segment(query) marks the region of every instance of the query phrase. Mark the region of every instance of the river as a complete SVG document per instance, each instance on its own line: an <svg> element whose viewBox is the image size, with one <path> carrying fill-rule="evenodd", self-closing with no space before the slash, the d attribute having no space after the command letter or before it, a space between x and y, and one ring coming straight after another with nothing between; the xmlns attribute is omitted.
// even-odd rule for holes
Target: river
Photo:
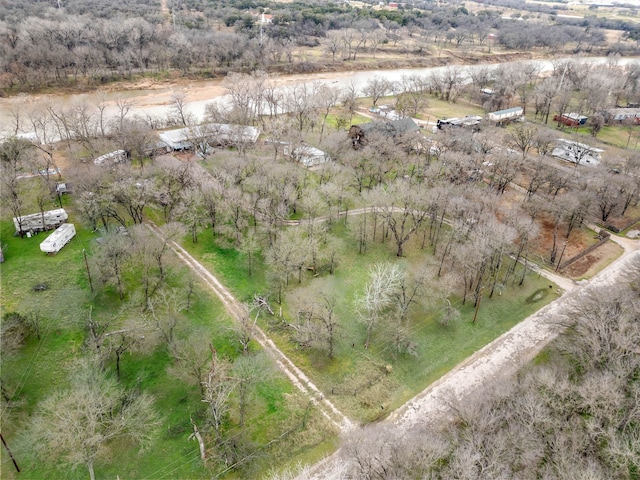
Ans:
<svg viewBox="0 0 640 480"><path fill-rule="evenodd" d="M98 91L91 93L63 94L24 94L0 100L0 138L16 134L16 118L19 118L19 133L27 134L35 131L28 118L50 106L54 111L63 107L86 105L94 109L99 104L106 105L104 114L107 119L116 117L119 111L116 104L120 100L127 100L131 105L128 116L138 115L145 118L166 118L175 95L184 94L184 111L198 121L203 121L205 112L205 106L212 102L228 103L229 99L221 79L164 85L157 87L150 82L131 89ZM376 76L384 77L393 82L399 82L404 76L415 75L424 76L439 72L450 67L433 67L427 68L384 70L352 71L287 75L272 77L278 86L284 87L295 84L318 82L341 87L354 86L360 92L370 79ZM527 60L512 63L539 63L542 72L552 71L552 60ZM604 57L584 58L584 62L603 63L608 59ZM623 65L640 60L640 58L621 58L618 64ZM480 65L461 65L466 75ZM494 68L511 63L485 65ZM48 140L53 141L54 133L50 131Z"/></svg>

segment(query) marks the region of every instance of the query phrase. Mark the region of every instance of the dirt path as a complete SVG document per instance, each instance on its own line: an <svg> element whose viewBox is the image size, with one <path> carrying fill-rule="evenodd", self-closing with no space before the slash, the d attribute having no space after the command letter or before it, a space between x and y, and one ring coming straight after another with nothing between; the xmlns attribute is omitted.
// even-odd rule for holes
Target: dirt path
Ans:
<svg viewBox="0 0 640 480"><path fill-rule="evenodd" d="M561 321L570 311L573 305L587 289L598 289L615 283L617 278L626 271L634 260L640 258L640 242L627 239L620 239L625 251L623 255L589 281L573 285L571 291L524 320L507 332L474 354L393 413L385 421L405 429L415 428L424 425L436 425L451 418L452 406L495 378L514 374L562 332ZM333 478L343 478L333 475L341 470L344 462L338 451L307 470L299 476L298 480Z"/></svg>
<svg viewBox="0 0 640 480"><path fill-rule="evenodd" d="M321 413L343 433L352 429L356 426L330 402L327 398L311 381L267 336L260 328L256 326L254 339L273 357L279 367L296 387L319 409ZM169 244L172 250L220 299L231 316L236 320L240 319L245 313L244 308L240 302L222 285L218 279L176 242L170 241ZM145 224L158 237L165 239L160 229L150 221Z"/></svg>
<svg viewBox="0 0 640 480"><path fill-rule="evenodd" d="M615 283L617 277L627 269L631 261L640 255L639 244L636 243L617 260L589 281L574 288L570 294L564 295L520 323L465 361L391 415L388 420L407 428L420 424L437 422L447 417L451 400L459 400L479 388L489 380L497 376L511 375L531 359L563 330L559 325L559 320L569 312L574 302L586 289L599 288Z"/></svg>
<svg viewBox="0 0 640 480"><path fill-rule="evenodd" d="M624 249L624 254L592 279L578 283L530 264L532 269L560 286L567 293L527 318L464 361L394 412L385 420L406 429L416 428L422 425L433 425L451 419L452 405L495 378L513 374L536 355L563 330L560 321L569 311L574 302L588 288L596 288L615 283L616 279L640 253L640 241L612 236ZM353 430L356 426L330 402L325 396L260 329L256 329L256 341L273 356L280 368L300 391L304 393L335 426L343 433ZM170 246L176 255L192 269L221 300L231 315L236 319L244 314L243 307L223 285L212 274L177 243L170 241ZM341 470L342 461L339 450L299 475L298 480L336 478L330 473ZM329 217L320 217L310 220L286 221L285 225L293 226L326 221ZM371 211L371 206L338 213L338 217L356 215ZM148 227L157 235L162 235L158 227L149 222Z"/></svg>
<svg viewBox="0 0 640 480"><path fill-rule="evenodd" d="M160 10L161 8L161 13L165 18L166 16L166 22L169 23L171 19L170 18L170 13L171 13L168 7L168 0L161 0L161 5Z"/></svg>

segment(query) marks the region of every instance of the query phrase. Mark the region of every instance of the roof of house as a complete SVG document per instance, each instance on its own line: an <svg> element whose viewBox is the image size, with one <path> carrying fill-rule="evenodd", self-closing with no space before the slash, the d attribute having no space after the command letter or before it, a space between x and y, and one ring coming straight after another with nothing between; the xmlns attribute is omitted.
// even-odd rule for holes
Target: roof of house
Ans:
<svg viewBox="0 0 640 480"><path fill-rule="evenodd" d="M573 147L588 151L594 153L602 153L605 151L602 149L600 149L587 144L582 143L572 140L560 138L556 141L560 142L560 146L566 145L570 148Z"/></svg>
<svg viewBox="0 0 640 480"><path fill-rule="evenodd" d="M358 125L365 134L376 133L380 133L395 137L419 131L419 127L412 118L406 117L401 119L389 121L374 121Z"/></svg>
<svg viewBox="0 0 640 480"><path fill-rule="evenodd" d="M220 141L227 141L231 140L235 137L242 136L246 141L255 142L258 138L260 133L257 127L226 124L220 124L210 123L191 128L191 127L165 131L160 133L159 137L162 142L174 149L182 149L192 147L190 140L195 136L200 137L205 136L215 138ZM194 129L200 130L195 134Z"/></svg>
<svg viewBox="0 0 640 480"><path fill-rule="evenodd" d="M640 117L640 108L614 108L606 110L606 113L615 120L623 120L626 118L631 118Z"/></svg>
<svg viewBox="0 0 640 480"><path fill-rule="evenodd" d="M524 108L520 107L513 107L511 108L492 112L488 115L499 115L515 113L522 112Z"/></svg>

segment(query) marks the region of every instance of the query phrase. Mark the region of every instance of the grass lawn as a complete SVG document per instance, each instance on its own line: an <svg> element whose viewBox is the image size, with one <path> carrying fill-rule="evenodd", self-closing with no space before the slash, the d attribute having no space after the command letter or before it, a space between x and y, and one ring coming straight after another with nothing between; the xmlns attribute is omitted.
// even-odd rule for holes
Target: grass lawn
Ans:
<svg viewBox="0 0 640 480"><path fill-rule="evenodd" d="M448 102L432 97L428 99L427 107L419 117L434 123L439 119L454 118L458 118L466 116L474 116L476 115L484 117L485 113L484 110L476 105L473 105L461 98L455 103Z"/></svg>
<svg viewBox="0 0 640 480"><path fill-rule="evenodd" d="M2 383L13 400L11 409L2 404L2 431L23 472L17 475L5 450L1 453L3 479L87 478L89 472L83 467L72 470L34 459L30 454L27 442L20 436L39 403L54 391L68 387L68 372L76 359L87 352L85 324L91 305L94 318L103 320L119 314L123 303L111 292L100 289L94 276L95 295L91 293L84 263L83 248L91 257L97 235L76 224L77 236L55 256L47 256L39 250L39 244L49 233L41 233L31 238L13 237L13 222L0 222L0 232L6 262L0 265L2 284L1 296L2 312L39 313L41 338L32 335L18 352L2 357ZM199 478L212 478L212 468L203 468L197 442L187 439L193 430L190 415L202 426L206 424L203 405L197 386L191 386L167 374L167 367L173 362L165 347L160 346L147 353L125 354L121 361L122 384L153 394L161 422L155 440L149 448L138 454L137 446L125 440L114 441L109 446L108 454L100 457L95 464L97 478ZM225 424L225 439L239 441L252 456L224 474L225 478L251 478L286 461L317 459L335 446L335 437L322 416L271 366L269 375L256 388L246 414L246 426L239 429L235 411L237 400L233 397L231 413ZM231 340L231 321L219 302L210 292L196 285L192 308L186 316L186 331L196 326L206 332L211 343L221 355L232 358L239 355ZM186 276L185 268L174 260L170 262L171 283L177 286ZM115 372L115 358L111 354L106 360L107 370ZM46 291L33 291L33 285L47 283ZM130 274L130 289L135 289L135 274Z"/></svg>
<svg viewBox="0 0 640 480"><path fill-rule="evenodd" d="M415 344L416 355L398 354L389 336L389 330L381 325L375 331L369 350L364 350L365 326L356 320L352 302L368 279L369 270L374 263L384 261L400 261L409 269L415 269L425 261L425 254L413 248L404 259L398 260L390 246L370 243L366 255L358 255L355 242L341 223L332 229L340 244L340 257L335 274L314 278L309 275L299 285L295 280L286 293L282 312L287 322L294 322L298 306L324 292L334 293L336 300L335 310L340 320L340 339L337 344L335 357L331 359L323 352L301 348L290 340L291 331L277 318L264 318L263 325L276 342L349 417L366 423L385 415L402 404L467 357L555 298L555 288L549 288L549 282L535 274L529 274L522 286L508 285L502 294L482 299L476 323L472 323L475 310L472 298L462 305L460 298L451 298L452 302L461 314L461 318L448 326L442 326L438 321L443 312L443 301L427 294L412 312L407 327L411 341ZM255 293L264 293L270 290L262 264L250 279L235 250L222 249L210 241L199 240L198 244L185 246L203 261L239 298L247 300ZM435 278L432 293L438 289ZM535 302L529 301L538 292ZM275 311L279 306L272 301ZM387 373L387 366L391 367L391 373Z"/></svg>

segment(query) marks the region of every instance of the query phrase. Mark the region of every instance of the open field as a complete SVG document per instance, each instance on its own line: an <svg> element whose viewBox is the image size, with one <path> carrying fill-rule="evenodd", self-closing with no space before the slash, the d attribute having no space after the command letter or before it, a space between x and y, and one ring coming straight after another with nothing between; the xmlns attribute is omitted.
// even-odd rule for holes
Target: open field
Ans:
<svg viewBox="0 0 640 480"><path fill-rule="evenodd" d="M135 297L120 302L114 292L100 289L94 270L93 283L98 292L91 294L83 258L84 249L91 259L98 235L79 226L77 236L55 256L48 256L39 251L39 244L47 233L21 239L12 235L13 223L1 222L1 236L5 261L1 266L3 315L12 312L38 315L39 336L30 337L19 353L2 358L3 390L11 396L10 404L3 403L3 433L23 471L17 477L5 451L2 455L3 478L53 478L62 475L70 479L86 478L86 470L55 469L52 463L35 461L29 454L28 440L20 435L29 416L52 391L67 388L68 372L78 357L87 353L86 323L89 316L100 323L113 316L126 317L128 311L134 310ZM96 469L100 477L124 475L134 478L210 478L211 470L202 467L196 442L187 440L191 431L190 416L200 423L205 421L201 400L197 390L168 374L168 368L175 362L162 346L128 354L121 361L121 381L123 386L139 389L155 397L154 407L162 414L162 421L152 447L138 455L134 445L124 442L114 444L109 455L96 461ZM269 453L240 467L241 477L251 476L293 458L316 458L330 447L331 435L324 432L324 427L314 410L306 413L307 404L275 370L260 386L246 416L251 419L251 429L234 427L237 417L229 420L229 438L253 438L259 445L269 442L303 416L308 417L308 432L303 432L304 441L295 433L274 445L287 452L286 458L270 448ZM192 306L185 320L185 330L206 332L210 342L223 355L232 357L238 355L230 335L230 321L221 304L206 291L197 286ZM171 277L176 284L187 274L178 264L171 261ZM115 359L108 357L106 369L113 374ZM34 291L33 286L47 284L46 291Z"/></svg>

